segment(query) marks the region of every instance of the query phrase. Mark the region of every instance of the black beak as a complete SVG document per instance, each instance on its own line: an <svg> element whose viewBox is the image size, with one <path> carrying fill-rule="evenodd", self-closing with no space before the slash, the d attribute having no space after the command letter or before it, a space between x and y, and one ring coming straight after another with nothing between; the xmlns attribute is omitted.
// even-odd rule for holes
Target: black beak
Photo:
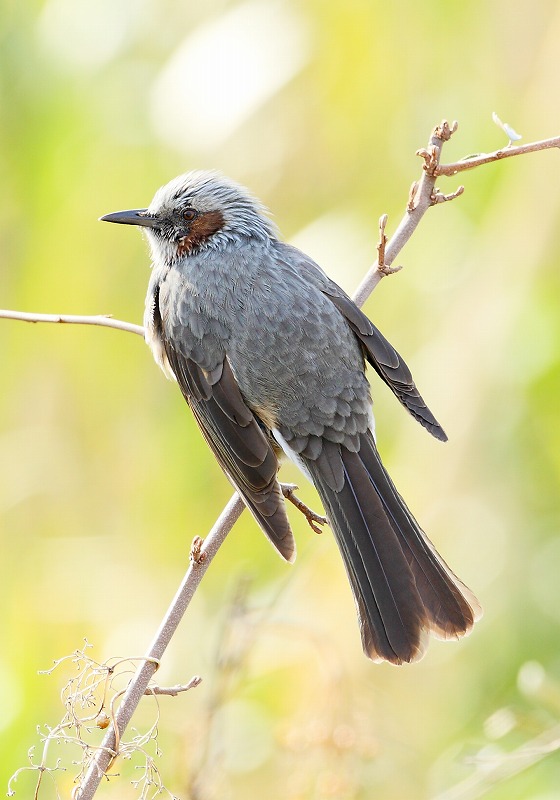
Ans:
<svg viewBox="0 0 560 800"><path fill-rule="evenodd" d="M105 221L122 224L126 224L153 228L159 226L159 220L155 217L149 215L147 209L136 209L117 212L108 214L101 217L99 221Z"/></svg>

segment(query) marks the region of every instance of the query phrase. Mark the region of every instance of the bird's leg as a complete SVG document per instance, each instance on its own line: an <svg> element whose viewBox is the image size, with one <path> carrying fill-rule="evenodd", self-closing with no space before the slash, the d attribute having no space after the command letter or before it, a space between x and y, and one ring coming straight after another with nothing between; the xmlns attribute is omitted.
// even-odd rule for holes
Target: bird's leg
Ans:
<svg viewBox="0 0 560 800"><path fill-rule="evenodd" d="M318 526L326 524L328 521L326 517L318 514L311 509L295 495L295 490L299 487L294 484L285 484L281 483L280 485L284 497L289 501L304 515L313 531L318 534L322 533L322 529Z"/></svg>

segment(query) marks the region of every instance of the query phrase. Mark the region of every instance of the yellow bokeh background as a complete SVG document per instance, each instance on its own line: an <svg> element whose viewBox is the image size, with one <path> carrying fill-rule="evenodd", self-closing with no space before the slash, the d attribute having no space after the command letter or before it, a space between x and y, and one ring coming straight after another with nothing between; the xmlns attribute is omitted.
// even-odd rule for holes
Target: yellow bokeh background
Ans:
<svg viewBox="0 0 560 800"><path fill-rule="evenodd" d="M560 475L560 185L556 150L490 165L439 184L445 193L465 184L464 196L430 211L398 260L404 271L380 284L365 310L405 357L425 398L450 436L446 446L432 439L406 415L378 380L372 378L379 443L387 467L415 514L452 567L480 597L486 613L470 638L459 643L433 642L423 662L404 668L370 664L362 655L350 592L331 533L315 536L295 510L289 510L300 552L295 566L282 564L247 513L233 530L206 576L157 676L163 685L203 676L197 690L161 701L158 767L168 789L181 799L428 800L552 800L560 795L560 756L546 741L560 737L560 524L558 498ZM506 145L507 137L491 122L494 110L523 136L522 143L560 134L560 8L555 0L381 2L377 0L207 0L203 3L162 0L0 0L0 307L31 311L111 315L140 323L149 271L147 247L135 230L97 223L102 213L147 205L157 187L189 168L217 168L250 187L270 208L285 237L307 251L350 293L374 258L379 215L389 213L388 233L396 227L422 163L415 155L442 117L459 120L459 129L444 151L444 162ZM63 714L58 692L74 671L67 662L48 677L37 673L90 640L94 659L144 652L186 568L191 539L208 531L231 493L175 386L164 379L139 336L98 328L34 325L1 319L2 387L0 394L0 792L39 740L36 726L55 725ZM136 798L139 760L114 767L122 776L101 785L98 797ZM70 796L76 753L63 745L51 753L68 771L53 774L62 797ZM13 786L19 798L31 797L37 776L26 771ZM40 798L56 796L51 779L42 785ZM302 485L301 496L316 507L314 490ZM153 707L144 708L137 724L153 719Z"/></svg>

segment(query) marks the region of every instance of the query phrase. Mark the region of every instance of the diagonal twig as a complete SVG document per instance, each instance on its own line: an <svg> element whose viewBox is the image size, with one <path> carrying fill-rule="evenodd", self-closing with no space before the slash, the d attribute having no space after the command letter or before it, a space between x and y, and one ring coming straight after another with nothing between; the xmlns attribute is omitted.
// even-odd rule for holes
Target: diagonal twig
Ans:
<svg viewBox="0 0 560 800"><path fill-rule="evenodd" d="M436 180L435 170L439 164L443 145L457 129L456 121L451 125L445 120L433 130L427 148L418 154L426 153L430 166L424 169L420 181L413 185L405 213L395 232L388 243L384 245L382 268L380 269L379 260L372 266L354 293L353 298L358 306L362 306L376 287L382 278L391 273L389 269L395 259L412 235L426 211L434 204L433 200ZM384 236L384 226L380 235Z"/></svg>

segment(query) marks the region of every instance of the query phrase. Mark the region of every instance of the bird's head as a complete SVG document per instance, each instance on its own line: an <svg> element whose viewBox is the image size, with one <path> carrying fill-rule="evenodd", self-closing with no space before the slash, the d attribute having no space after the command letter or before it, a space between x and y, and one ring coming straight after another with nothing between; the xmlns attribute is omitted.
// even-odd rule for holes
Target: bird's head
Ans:
<svg viewBox="0 0 560 800"><path fill-rule="evenodd" d="M148 208L117 212L100 217L102 221L140 226L146 231L155 263L161 261L169 263L207 248L221 249L231 242L251 238L269 241L277 236L274 223L267 217L265 207L244 188L216 172L194 171L177 177L158 190Z"/></svg>

